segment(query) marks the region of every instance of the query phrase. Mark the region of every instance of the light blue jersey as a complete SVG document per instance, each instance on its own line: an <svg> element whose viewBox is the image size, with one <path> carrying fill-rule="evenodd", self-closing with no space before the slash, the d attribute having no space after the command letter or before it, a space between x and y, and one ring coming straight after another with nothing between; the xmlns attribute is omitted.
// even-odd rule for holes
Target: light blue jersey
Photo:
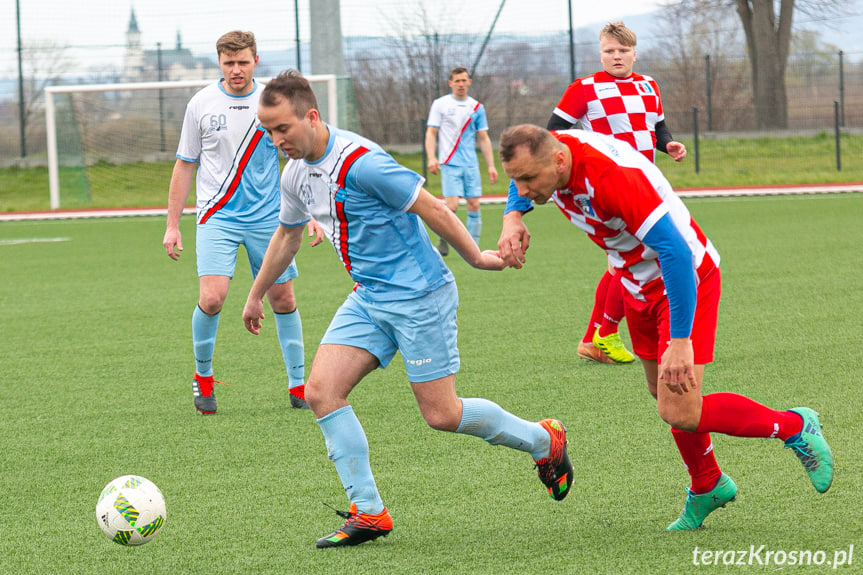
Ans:
<svg viewBox="0 0 863 575"><path fill-rule="evenodd" d="M187 162L198 162L196 179L197 213L197 224L212 223L233 229L274 228L278 222L279 153L257 119L258 99L263 86L256 83L253 92L243 96L228 95L219 81L204 88L195 94L187 105L176 157Z"/></svg>
<svg viewBox="0 0 863 575"><path fill-rule="evenodd" d="M417 298L455 279L431 242L421 219L408 211L413 205L422 190L424 179L414 172L400 165L376 144L356 134L329 126L329 139L325 155L317 161L291 160L286 165L281 178L281 224L290 227L302 226L313 216L321 226L356 285L356 293L369 301L391 301Z"/></svg>

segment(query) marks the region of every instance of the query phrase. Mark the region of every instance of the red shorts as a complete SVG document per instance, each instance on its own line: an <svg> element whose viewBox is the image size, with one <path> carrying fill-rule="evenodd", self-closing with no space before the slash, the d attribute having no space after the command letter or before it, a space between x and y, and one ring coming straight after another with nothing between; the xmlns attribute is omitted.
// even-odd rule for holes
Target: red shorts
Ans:
<svg viewBox="0 0 863 575"><path fill-rule="evenodd" d="M659 362L670 341L669 320L669 304L666 296L657 300L645 302L637 300L625 291L625 315L631 339L634 354L640 358ZM691 336L694 354L694 364L704 365L712 362L717 324L719 302L721 293L721 276L718 268L699 283L697 291L697 300Z"/></svg>

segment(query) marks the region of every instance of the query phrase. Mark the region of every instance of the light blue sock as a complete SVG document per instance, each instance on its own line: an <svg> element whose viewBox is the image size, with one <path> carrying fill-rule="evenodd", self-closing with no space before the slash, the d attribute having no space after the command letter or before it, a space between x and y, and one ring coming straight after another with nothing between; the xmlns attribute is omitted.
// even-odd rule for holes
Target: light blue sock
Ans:
<svg viewBox="0 0 863 575"><path fill-rule="evenodd" d="M301 317L297 308L292 313L274 313L276 329L289 381L289 388L293 388L304 384L304 347Z"/></svg>
<svg viewBox="0 0 863 575"><path fill-rule="evenodd" d="M503 445L520 451L529 452L536 461L549 455L551 444L549 433L538 423L524 420L506 411L494 402L480 398L462 398L463 412L461 421L455 432L479 437L493 445Z"/></svg>
<svg viewBox="0 0 863 575"><path fill-rule="evenodd" d="M466 225L467 229L477 245L479 245L480 238L482 227L481 211L468 211L467 216Z"/></svg>
<svg viewBox="0 0 863 575"><path fill-rule="evenodd" d="M384 508L370 468L368 443L364 431L351 406L349 405L332 412L317 420L324 437L327 449L328 457L334 464L345 491L351 503L356 504L358 511L373 514L380 513Z"/></svg>
<svg viewBox="0 0 863 575"><path fill-rule="evenodd" d="M212 315L207 314L198 306L196 306L192 316L192 334L194 354L196 362L196 374L203 376L213 376L213 371L212 362L219 320L219 313Z"/></svg>

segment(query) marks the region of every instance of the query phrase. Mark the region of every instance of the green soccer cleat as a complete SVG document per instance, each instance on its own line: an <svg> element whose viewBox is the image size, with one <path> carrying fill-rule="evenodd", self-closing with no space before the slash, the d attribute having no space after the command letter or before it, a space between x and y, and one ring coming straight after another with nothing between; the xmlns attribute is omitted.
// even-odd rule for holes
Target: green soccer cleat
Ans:
<svg viewBox="0 0 863 575"><path fill-rule="evenodd" d="M683 509L678 519L667 527L667 531L696 529L702 526L704 519L717 508L724 507L727 503L735 501L738 488L729 476L723 473L715 486L711 491L701 494L695 494L687 487L687 498Z"/></svg>
<svg viewBox="0 0 863 575"><path fill-rule="evenodd" d="M599 337L599 328L594 333L592 341L595 347L603 351L607 357L616 363L632 363L635 359L634 355L626 349L620 338L619 333L615 332L604 337Z"/></svg>
<svg viewBox="0 0 863 575"><path fill-rule="evenodd" d="M449 246L447 242L443 238L439 238L439 243L438 241L437 249L441 256L447 256L449 252Z"/></svg>
<svg viewBox="0 0 863 575"><path fill-rule="evenodd" d="M786 439L784 447L792 449L804 467L814 488L820 493L826 492L831 486L834 474L833 456L830 448L822 434L818 413L808 407L800 407L788 410L801 416L803 420L803 426L800 432Z"/></svg>

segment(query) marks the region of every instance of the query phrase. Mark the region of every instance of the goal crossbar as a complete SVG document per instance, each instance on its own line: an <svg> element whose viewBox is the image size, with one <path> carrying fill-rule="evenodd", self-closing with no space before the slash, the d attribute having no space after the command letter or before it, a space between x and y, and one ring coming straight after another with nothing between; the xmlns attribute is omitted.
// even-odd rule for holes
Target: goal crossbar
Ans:
<svg viewBox="0 0 863 575"><path fill-rule="evenodd" d="M217 78L207 80L173 81L122 83L79 85L70 85L50 86L45 88L45 108L49 178L50 207L53 211L60 208L59 160L57 138L57 128L55 95L73 93L86 93L120 91L131 91L192 88L202 88L218 81ZM326 95L328 116L327 122L339 128L337 79L336 75L310 75L305 77L311 82L325 82L327 87ZM255 78L264 84L271 78Z"/></svg>

